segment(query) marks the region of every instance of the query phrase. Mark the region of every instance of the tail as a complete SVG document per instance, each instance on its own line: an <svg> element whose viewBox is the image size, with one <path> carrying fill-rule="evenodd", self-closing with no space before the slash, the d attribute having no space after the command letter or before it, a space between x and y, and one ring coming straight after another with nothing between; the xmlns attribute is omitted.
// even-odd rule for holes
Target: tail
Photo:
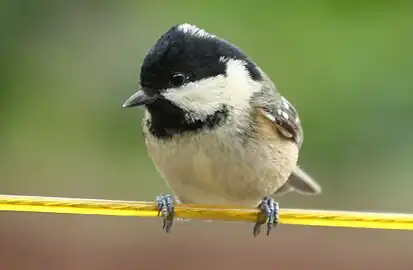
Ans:
<svg viewBox="0 0 413 270"><path fill-rule="evenodd" d="M277 196L283 195L288 192L293 191L297 192L303 195L317 195L321 193L322 189L320 185L309 175L297 166L295 170L291 174L289 178L285 184L280 188L276 191L274 195Z"/></svg>

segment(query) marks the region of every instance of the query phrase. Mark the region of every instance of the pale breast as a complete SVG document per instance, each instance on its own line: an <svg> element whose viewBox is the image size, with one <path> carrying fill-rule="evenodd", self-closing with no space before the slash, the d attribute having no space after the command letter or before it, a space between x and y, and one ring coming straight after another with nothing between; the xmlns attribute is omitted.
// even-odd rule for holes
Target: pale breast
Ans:
<svg viewBox="0 0 413 270"><path fill-rule="evenodd" d="M238 137L221 128L205 133L191 133L175 139L159 140L153 137L144 129L149 154L161 175L182 203L219 204L233 204L249 206L254 206L264 197L272 194L285 183L297 163L298 149L294 142L288 140L276 133L263 133L263 137L245 142L237 139Z"/></svg>

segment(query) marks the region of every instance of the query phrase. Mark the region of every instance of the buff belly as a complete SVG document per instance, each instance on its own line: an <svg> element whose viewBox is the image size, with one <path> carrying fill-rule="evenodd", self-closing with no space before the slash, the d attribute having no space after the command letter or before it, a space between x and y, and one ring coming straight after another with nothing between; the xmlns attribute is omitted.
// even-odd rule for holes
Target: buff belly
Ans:
<svg viewBox="0 0 413 270"><path fill-rule="evenodd" d="M276 134L264 142L258 143L252 140L247 144L237 141L227 134L223 134L218 130L213 132L181 136L177 139L159 140L146 133L146 143L150 156L162 177L173 191L178 200L183 203L212 204L227 204L255 207L264 196L270 196L287 181L288 177L296 166L298 157L298 149L294 143Z"/></svg>

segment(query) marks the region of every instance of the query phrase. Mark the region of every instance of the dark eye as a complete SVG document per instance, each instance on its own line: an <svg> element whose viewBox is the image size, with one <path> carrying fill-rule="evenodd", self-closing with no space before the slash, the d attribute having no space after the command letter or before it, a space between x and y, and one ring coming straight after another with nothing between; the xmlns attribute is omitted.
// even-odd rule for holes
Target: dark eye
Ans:
<svg viewBox="0 0 413 270"><path fill-rule="evenodd" d="M181 73L175 73L177 74L173 74L171 78L171 82L174 87L178 87L183 85L185 83L186 79L185 75Z"/></svg>

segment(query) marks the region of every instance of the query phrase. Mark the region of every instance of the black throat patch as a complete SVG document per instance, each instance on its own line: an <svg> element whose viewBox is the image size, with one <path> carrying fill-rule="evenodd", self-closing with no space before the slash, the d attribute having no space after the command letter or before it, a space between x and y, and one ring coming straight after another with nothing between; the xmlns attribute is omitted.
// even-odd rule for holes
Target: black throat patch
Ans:
<svg viewBox="0 0 413 270"><path fill-rule="evenodd" d="M180 108L168 100L164 99L160 99L146 106L151 115L151 119L146 120L145 124L151 134L158 139L169 139L176 135L187 133L196 132L202 130L210 130L218 127L226 121L228 116L228 109L224 106L213 114L208 116L202 120L193 120L187 117L190 113Z"/></svg>

